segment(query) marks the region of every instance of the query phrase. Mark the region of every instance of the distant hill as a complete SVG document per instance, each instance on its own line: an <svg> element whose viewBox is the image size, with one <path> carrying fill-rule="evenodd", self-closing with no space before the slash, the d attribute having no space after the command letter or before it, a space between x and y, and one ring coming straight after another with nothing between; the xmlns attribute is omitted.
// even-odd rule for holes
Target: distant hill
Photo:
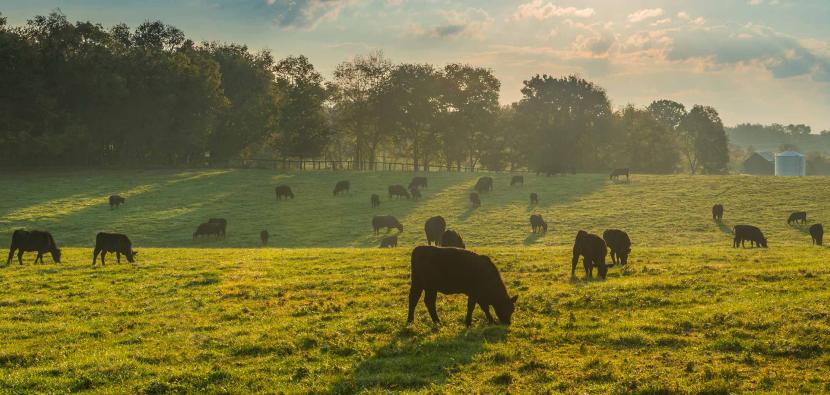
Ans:
<svg viewBox="0 0 830 395"><path fill-rule="evenodd" d="M803 153L814 152L821 152L830 155L830 134L827 130L821 134L804 133L810 129L802 124L800 129L791 125L787 126L779 125L741 124L734 127L725 128L730 143L745 149L751 148L755 151L765 151L778 152L782 146L787 145Z"/></svg>

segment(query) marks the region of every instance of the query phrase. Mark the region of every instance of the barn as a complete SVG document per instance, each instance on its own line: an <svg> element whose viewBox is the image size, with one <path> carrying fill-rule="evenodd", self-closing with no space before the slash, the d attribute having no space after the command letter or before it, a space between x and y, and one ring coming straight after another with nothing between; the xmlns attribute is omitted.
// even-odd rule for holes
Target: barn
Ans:
<svg viewBox="0 0 830 395"><path fill-rule="evenodd" d="M774 154L770 152L755 152L746 158L742 164L743 173L757 175L772 175L775 173Z"/></svg>
<svg viewBox="0 0 830 395"><path fill-rule="evenodd" d="M806 162L805 157L803 154L793 151L786 151L775 154L775 176L806 176Z"/></svg>

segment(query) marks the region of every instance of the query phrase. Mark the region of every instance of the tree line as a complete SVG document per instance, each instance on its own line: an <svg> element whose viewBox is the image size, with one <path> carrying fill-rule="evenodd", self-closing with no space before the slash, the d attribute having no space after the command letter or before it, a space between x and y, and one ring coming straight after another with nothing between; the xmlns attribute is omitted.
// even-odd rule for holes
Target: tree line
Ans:
<svg viewBox="0 0 830 395"><path fill-rule="evenodd" d="M152 20L132 29L122 23L108 28L92 22L70 22L62 13L31 18L24 26L12 27L0 16L0 120L0 161L7 166L34 165L65 165L88 166L117 165L198 166L206 163L221 165L248 158L352 160L360 168L375 169L380 158L408 160L416 168L444 167L448 170L470 167L498 170L526 169L549 174L579 171L603 171L616 166L643 172L668 173L679 171L725 173L729 159L725 130L716 109L698 104L687 110L682 103L658 99L645 109L629 105L614 111L604 89L578 76L535 75L524 81L521 100L509 105L499 105L501 83L488 68L456 63L440 67L429 64L393 63L380 52L357 56L337 65L331 79L326 80L303 55L276 60L269 51L252 51L242 44L191 41L180 29Z"/></svg>

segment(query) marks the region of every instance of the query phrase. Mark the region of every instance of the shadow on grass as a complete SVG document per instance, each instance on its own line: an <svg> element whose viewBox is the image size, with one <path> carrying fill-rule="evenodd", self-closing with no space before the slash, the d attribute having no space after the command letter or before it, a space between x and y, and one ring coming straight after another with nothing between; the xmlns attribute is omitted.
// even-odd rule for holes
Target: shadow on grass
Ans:
<svg viewBox="0 0 830 395"><path fill-rule="evenodd" d="M334 394L350 394L374 390L390 393L401 391L416 391L431 385L443 383L453 372L463 369L464 365L471 363L475 356L483 351L485 343L501 342L505 339L508 331L507 327L499 325L490 325L463 331L451 338L443 337L427 342L420 341L414 331L408 327L403 328L385 345L376 351L374 355L362 361L346 376L332 386L329 393Z"/></svg>
<svg viewBox="0 0 830 395"><path fill-rule="evenodd" d="M479 207L477 207L469 206L463 213L458 216L459 220L463 221L469 218Z"/></svg>
<svg viewBox="0 0 830 395"><path fill-rule="evenodd" d="M536 243L537 240L545 234L541 233L538 233L532 232L524 239L523 244L527 246Z"/></svg>
<svg viewBox="0 0 830 395"><path fill-rule="evenodd" d="M733 235L733 231L732 227L729 226L724 223L725 222L713 220L718 227L721 232L728 235Z"/></svg>

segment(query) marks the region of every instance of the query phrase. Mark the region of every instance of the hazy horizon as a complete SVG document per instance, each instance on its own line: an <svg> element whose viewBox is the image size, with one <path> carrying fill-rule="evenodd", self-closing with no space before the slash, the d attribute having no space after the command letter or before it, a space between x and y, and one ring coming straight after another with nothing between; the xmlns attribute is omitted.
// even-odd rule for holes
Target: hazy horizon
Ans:
<svg viewBox="0 0 830 395"><path fill-rule="evenodd" d="M727 126L742 123L806 123L816 132L830 129L830 16L830 1L749 0L715 1L638 1L622 2L581 0L565 1L534 0L510 2L483 1L331 0L280 1L260 0L121 1L116 4L98 0L12 0L0 9L11 25L21 25L34 16L60 9L71 20L89 20L109 27L122 21L133 27L146 20L159 20L179 27L192 39L242 43L253 49L270 49L276 58L303 53L328 78L337 64L356 55L380 49L394 62L421 62L439 64L460 62L489 67L502 82L501 103L519 100L522 81L536 74L562 75L577 74L605 87L615 108L630 104L642 106L662 97L687 104L705 104L717 108Z"/></svg>

